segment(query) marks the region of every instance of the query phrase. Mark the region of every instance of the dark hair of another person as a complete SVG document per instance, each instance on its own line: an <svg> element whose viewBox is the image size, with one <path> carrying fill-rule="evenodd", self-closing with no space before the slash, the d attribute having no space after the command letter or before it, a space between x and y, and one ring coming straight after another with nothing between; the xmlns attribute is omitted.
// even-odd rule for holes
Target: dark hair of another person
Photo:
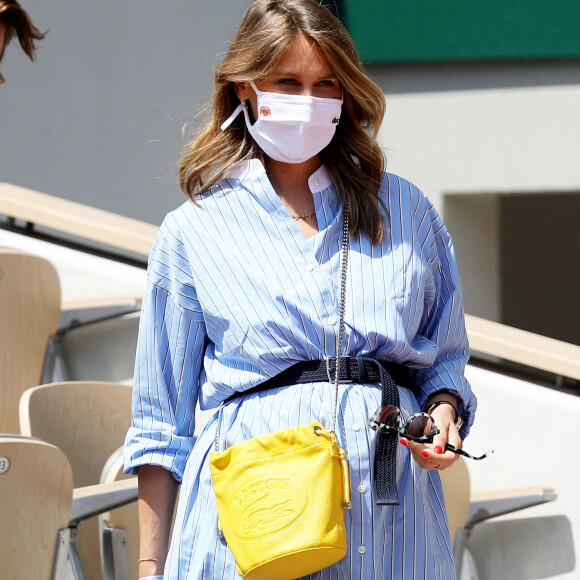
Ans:
<svg viewBox="0 0 580 580"><path fill-rule="evenodd" d="M0 20L4 26L4 45L0 47L0 61L4 52L4 48L8 45L15 35L18 39L20 45L27 56L33 61L35 57L36 45L36 41L43 39L47 32L42 33L32 22L29 16L16 0L0 0Z"/></svg>

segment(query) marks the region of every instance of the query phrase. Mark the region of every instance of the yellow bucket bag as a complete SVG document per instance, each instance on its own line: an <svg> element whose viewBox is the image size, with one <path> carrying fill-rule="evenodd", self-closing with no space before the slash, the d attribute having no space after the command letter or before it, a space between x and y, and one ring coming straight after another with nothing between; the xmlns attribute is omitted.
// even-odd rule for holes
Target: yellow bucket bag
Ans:
<svg viewBox="0 0 580 580"><path fill-rule="evenodd" d="M333 433L326 430L316 421L308 425L286 429L263 436L256 437L229 447L225 452L210 452L210 464L221 530L236 560L238 573L244 578L255 580L292 580L325 568L343 558L347 551L347 536L344 521L344 509L350 507L350 492L348 468L344 452L339 446Z"/></svg>

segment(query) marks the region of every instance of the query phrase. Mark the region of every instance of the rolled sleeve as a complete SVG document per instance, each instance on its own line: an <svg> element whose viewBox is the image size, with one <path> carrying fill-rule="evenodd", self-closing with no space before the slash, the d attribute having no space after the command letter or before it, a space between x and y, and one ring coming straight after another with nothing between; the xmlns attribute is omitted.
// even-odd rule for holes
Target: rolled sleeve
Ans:
<svg viewBox="0 0 580 580"><path fill-rule="evenodd" d="M177 480L181 482L186 462L194 442L195 412L206 337L204 320L196 298L193 283L186 275L187 262L163 227L150 258L147 289L143 300L136 355L132 408L132 422L126 437L124 451L125 473L136 474L138 466L146 464L162 466L172 472Z"/></svg>

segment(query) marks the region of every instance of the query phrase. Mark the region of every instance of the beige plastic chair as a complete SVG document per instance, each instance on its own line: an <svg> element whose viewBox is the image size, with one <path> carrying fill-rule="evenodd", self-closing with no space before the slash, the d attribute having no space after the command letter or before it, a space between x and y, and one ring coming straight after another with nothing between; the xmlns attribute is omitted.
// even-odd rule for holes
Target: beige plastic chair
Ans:
<svg viewBox="0 0 580 580"><path fill-rule="evenodd" d="M138 579L139 537L139 527L137 506L133 503L124 507L102 514L99 519L100 529L101 551L103 562L104 580ZM119 448L116 452L112 454L103 469L100 483L105 484L137 478L123 474L123 449Z"/></svg>
<svg viewBox="0 0 580 580"><path fill-rule="evenodd" d="M466 546L473 527L480 522L499 516L537 505L555 500L557 495L552 488L538 486L478 492L471 492L471 485L469 472L465 460L460 456L452 467L440 472L453 547L456 573L456 577L460 580L466 557Z"/></svg>
<svg viewBox="0 0 580 580"><path fill-rule="evenodd" d="M452 467L442 471L440 473L445 499L451 539L455 547L457 533L465 527L468 517L470 502L470 479L467 467L463 458L459 458Z"/></svg>
<svg viewBox="0 0 580 580"><path fill-rule="evenodd" d="M132 387L126 384L107 382L79 382L49 383L28 389L22 396L20 404L21 434L40 438L57 446L65 453L72 467L75 487L99 484L103 468L112 453L122 445L130 422L130 410ZM87 580L102 580L98 518L93 518L83 523L79 530L77 543L81 564Z"/></svg>
<svg viewBox="0 0 580 580"><path fill-rule="evenodd" d="M10 435L0 435L0 576L5 580L48 580L62 577L67 556L60 560L56 557L60 543L59 533L68 526L73 496L73 479L71 467L64 453L56 447L40 440ZM59 560L60 566L54 565Z"/></svg>
<svg viewBox="0 0 580 580"><path fill-rule="evenodd" d="M57 272L53 265L43 258L16 250L0 248L0 432L19 433L18 408L21 395L27 388L40 384L48 338L56 332L59 320L61 304L60 284Z"/></svg>
<svg viewBox="0 0 580 580"><path fill-rule="evenodd" d="M61 307L61 313L58 332L49 339L42 381L37 384L45 383L86 380L110 382L132 382L141 303L141 298L126 296L94 298L64 302Z"/></svg>

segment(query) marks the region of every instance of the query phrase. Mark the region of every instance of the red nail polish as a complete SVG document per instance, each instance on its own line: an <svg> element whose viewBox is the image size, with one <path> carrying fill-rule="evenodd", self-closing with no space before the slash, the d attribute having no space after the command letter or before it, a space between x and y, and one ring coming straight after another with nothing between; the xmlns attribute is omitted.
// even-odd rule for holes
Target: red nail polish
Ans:
<svg viewBox="0 0 580 580"><path fill-rule="evenodd" d="M407 447L407 440L403 438L402 437L399 441L402 445Z"/></svg>
<svg viewBox="0 0 580 580"><path fill-rule="evenodd" d="M430 457L429 456L429 455L428 451L425 450L420 453L426 458Z"/></svg>
<svg viewBox="0 0 580 580"><path fill-rule="evenodd" d="M437 454L442 454L443 452L443 450L441 446L440 445L436 445L434 448L434 452Z"/></svg>

